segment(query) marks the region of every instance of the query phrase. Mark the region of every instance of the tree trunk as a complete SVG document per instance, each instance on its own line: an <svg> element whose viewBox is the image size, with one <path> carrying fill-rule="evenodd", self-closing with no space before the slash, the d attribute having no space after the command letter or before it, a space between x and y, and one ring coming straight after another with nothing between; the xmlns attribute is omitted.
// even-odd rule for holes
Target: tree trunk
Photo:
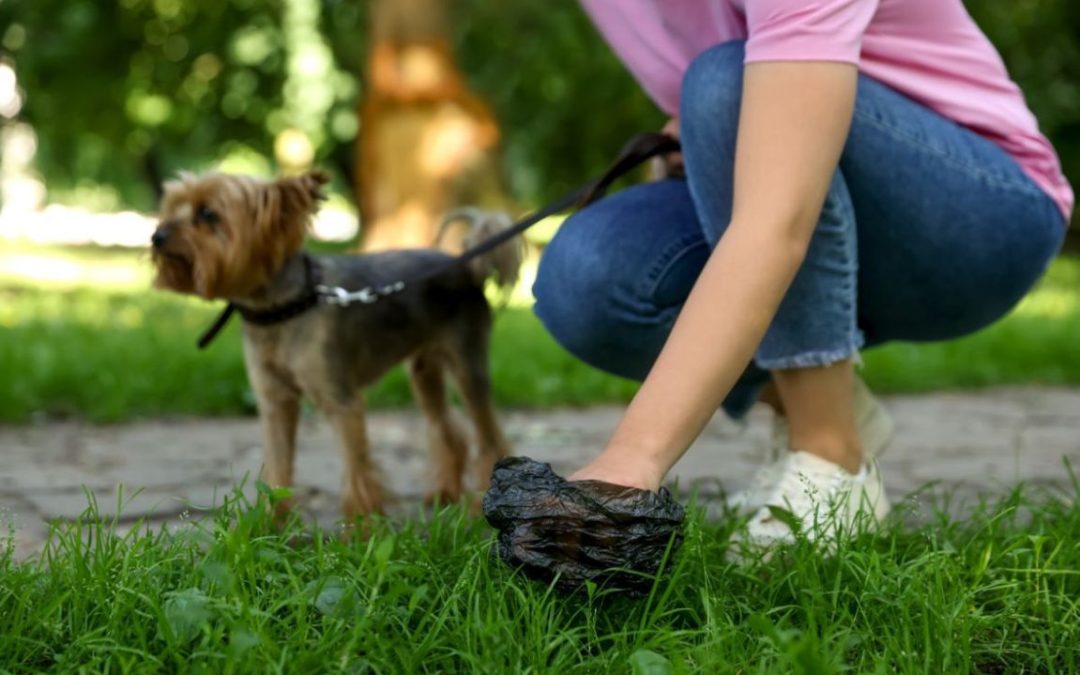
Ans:
<svg viewBox="0 0 1080 675"><path fill-rule="evenodd" d="M446 0L372 0L372 35L365 89L361 101L358 152L357 192L361 218L361 250L371 250L432 245L442 213L464 202L491 206L503 200L495 152L499 131L489 107L467 88L454 62L450 42Z"/></svg>

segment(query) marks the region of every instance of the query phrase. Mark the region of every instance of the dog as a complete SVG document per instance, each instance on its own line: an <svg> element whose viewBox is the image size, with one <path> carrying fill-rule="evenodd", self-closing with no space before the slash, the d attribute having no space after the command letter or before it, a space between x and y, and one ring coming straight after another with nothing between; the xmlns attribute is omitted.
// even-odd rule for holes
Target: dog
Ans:
<svg viewBox="0 0 1080 675"><path fill-rule="evenodd" d="M243 344L246 370L257 401L264 441L263 479L272 487L291 487L301 397L310 399L336 432L344 459L343 514L347 522L384 510L386 497L369 452L363 392L396 364L406 361L413 395L426 418L435 479L427 501L456 502L464 495L469 451L465 433L451 416L445 377L449 372L474 423L479 450L473 466L474 487L486 490L494 463L510 452L493 410L488 360L492 313L483 290L488 279L505 288L515 283L523 249L519 236L487 253L372 302L338 305L312 301L314 282L351 291L420 274L446 262L450 255L436 248L389 251L364 255L314 255L302 250L305 235L329 177L319 171L272 181L226 174L184 175L164 185L158 225L151 238L151 258L156 270L155 287L175 292L231 301L244 317ZM508 226L509 219L466 210L449 219L470 221L466 247ZM288 499L275 506L280 517L292 506Z"/></svg>

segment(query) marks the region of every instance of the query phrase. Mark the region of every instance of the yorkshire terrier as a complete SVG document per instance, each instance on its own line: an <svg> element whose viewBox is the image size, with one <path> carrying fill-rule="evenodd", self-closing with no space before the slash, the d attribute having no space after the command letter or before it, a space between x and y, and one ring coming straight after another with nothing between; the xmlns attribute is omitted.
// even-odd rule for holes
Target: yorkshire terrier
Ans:
<svg viewBox="0 0 1080 675"><path fill-rule="evenodd" d="M434 485L427 499L453 503L463 496L469 448L465 435L450 413L444 373L451 373L475 427L480 452L473 464L475 489L486 489L494 463L509 452L492 407L488 360L492 314L483 289L489 279L506 288L514 283L522 257L520 236L470 261L367 304L359 302L344 306L315 301L315 285L353 290L417 275L447 261L448 254L435 248L391 251L365 255L313 255L301 248L328 177L314 172L271 182L228 174L184 175L164 186L159 225L152 237L151 256L156 269L155 287L209 299L227 299L244 315L243 342L247 373L257 400L264 440L264 480L273 487L291 487L300 399L306 395L337 432L344 458L343 512L347 521L383 510L385 496L369 453L365 424L363 391L399 362L406 360L414 396L428 422L428 438L434 466ZM466 246L509 226L509 218L466 212L462 217L470 223ZM290 507L287 501L278 506L279 516Z"/></svg>

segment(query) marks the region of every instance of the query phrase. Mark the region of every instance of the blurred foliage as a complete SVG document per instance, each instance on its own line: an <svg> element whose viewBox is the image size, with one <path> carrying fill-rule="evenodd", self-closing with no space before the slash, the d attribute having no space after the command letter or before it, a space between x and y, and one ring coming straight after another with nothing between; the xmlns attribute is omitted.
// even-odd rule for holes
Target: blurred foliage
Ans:
<svg viewBox="0 0 1080 675"><path fill-rule="evenodd" d="M1022 88L1029 105L1038 118L1042 131L1051 139L1060 156L1064 171L1076 191L1080 193L1080 4L1074 0L965 0L967 8L1001 53L1013 78ZM1080 222L1080 210L1076 210L1073 219L1074 229Z"/></svg>
<svg viewBox="0 0 1080 675"><path fill-rule="evenodd" d="M0 26L7 25L2 44L14 53L20 85L28 93L24 116L39 132L38 165L52 188L90 181L119 186L124 199L146 207L154 182L168 169L215 155L227 139L250 143L257 151L269 151L269 140L263 132L265 118L281 101L283 55L278 21L268 13L255 11L248 0L122 0L113 4L88 0L11 0L0 3Z"/></svg>
<svg viewBox="0 0 1080 675"><path fill-rule="evenodd" d="M118 190L124 202L144 209L152 204L156 184L180 168L200 167L233 154L255 154L272 158L275 135L289 126L348 145L355 134L355 123L339 123L341 112L351 116L357 85L351 74L335 72L328 50L321 64L319 47L295 20L285 31L282 18L287 12L301 22L312 14L302 10L315 0L120 0L0 0L0 49L15 61L20 87L27 93L23 117L39 132L37 164L51 188L67 190L86 183L108 184ZM309 110L323 113L322 129L311 129ZM306 77L318 82L331 92L312 91ZM326 77L310 78L312 69ZM317 11L311 29L319 26Z"/></svg>
<svg viewBox="0 0 1080 675"><path fill-rule="evenodd" d="M575 2L556 5L536 0L512 3L494 3L481 0L459 0L457 45L460 65L470 82L493 106L504 132L504 161L514 196L531 202L554 198L601 170L632 132L659 129L665 118L639 88Z"/></svg>
<svg viewBox="0 0 1080 675"><path fill-rule="evenodd" d="M52 188L72 187L87 181L114 185L128 204L148 208L154 181L180 167L198 167L241 150L272 157L275 134L290 126L304 130L313 140L316 160L349 177L354 153L356 97L362 93L361 68L367 45L366 2L359 0L0 0L0 51L14 59L27 100L23 115L41 135L38 166ZM663 118L635 85L576 4L524 0L512 3L456 0L454 37L463 71L474 87L492 103L503 126L505 166L515 197L532 204L555 195L598 169L631 131L658 128ZM1046 131L1056 143L1072 181L1080 184L1080 5L1073 0L967 0L967 6L1001 51ZM333 64L318 64L324 56L332 56Z"/></svg>

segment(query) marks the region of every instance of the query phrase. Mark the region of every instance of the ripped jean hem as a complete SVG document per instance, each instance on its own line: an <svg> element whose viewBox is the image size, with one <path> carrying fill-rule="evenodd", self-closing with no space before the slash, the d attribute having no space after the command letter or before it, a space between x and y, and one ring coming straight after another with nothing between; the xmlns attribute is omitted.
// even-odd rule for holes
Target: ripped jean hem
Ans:
<svg viewBox="0 0 1080 675"><path fill-rule="evenodd" d="M833 350L820 350L805 352L791 356L772 358L755 358L755 365L764 370L783 370L822 367L831 365L848 359L859 360L859 351L865 342L861 337L852 342L850 346Z"/></svg>

